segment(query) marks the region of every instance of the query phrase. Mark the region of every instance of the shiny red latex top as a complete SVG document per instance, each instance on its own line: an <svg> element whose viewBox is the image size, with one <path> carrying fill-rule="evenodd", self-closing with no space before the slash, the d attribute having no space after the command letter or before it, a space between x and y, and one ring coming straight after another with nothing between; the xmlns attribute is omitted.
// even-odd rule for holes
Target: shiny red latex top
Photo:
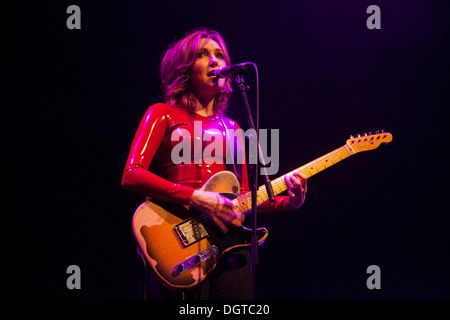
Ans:
<svg viewBox="0 0 450 320"><path fill-rule="evenodd" d="M123 175L122 186L127 189L158 199L181 204L188 204L195 189L199 188L214 174L220 171L227 170L233 171L242 177L241 186L241 193L248 191L247 167L245 163L245 155L242 160L243 164L238 173L234 169L233 164L226 165L227 146L225 130L223 126L223 121L227 128L236 130L240 128L236 122L228 118L216 116L205 117L195 113L189 113L185 109L159 103L149 107L141 121L132 143ZM278 196L275 203L267 202L258 207L258 212L265 211L283 211L292 209L289 202L288 198ZM190 160L175 164L172 160L172 150L177 145L175 155L186 156L183 152L190 151ZM150 164L155 164L159 174L159 176L149 171ZM190 147L180 152L181 145ZM242 135L236 134L240 140L242 146ZM236 142L235 147L241 147ZM186 136L191 138L186 140Z"/></svg>

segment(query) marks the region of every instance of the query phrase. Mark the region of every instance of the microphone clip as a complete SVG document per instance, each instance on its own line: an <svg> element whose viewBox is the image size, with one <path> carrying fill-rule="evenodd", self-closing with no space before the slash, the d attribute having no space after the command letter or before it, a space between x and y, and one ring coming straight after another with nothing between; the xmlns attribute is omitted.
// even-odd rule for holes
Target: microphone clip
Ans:
<svg viewBox="0 0 450 320"><path fill-rule="evenodd" d="M241 91L242 92L246 92L250 91L250 86L246 84L242 75L240 74L236 74L235 77L235 82L239 87Z"/></svg>

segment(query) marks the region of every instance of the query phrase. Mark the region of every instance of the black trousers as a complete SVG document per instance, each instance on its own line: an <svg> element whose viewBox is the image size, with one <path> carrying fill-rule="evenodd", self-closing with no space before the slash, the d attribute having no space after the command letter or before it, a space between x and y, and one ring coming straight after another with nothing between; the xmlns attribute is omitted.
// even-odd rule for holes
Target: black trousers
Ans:
<svg viewBox="0 0 450 320"><path fill-rule="evenodd" d="M155 300L248 300L252 299L252 279L249 249L243 249L238 251L230 253L223 258L212 273L199 286L192 290L187 290L183 292L175 292L168 289L158 282L158 281L150 271L149 274L149 290L150 288L149 298Z"/></svg>

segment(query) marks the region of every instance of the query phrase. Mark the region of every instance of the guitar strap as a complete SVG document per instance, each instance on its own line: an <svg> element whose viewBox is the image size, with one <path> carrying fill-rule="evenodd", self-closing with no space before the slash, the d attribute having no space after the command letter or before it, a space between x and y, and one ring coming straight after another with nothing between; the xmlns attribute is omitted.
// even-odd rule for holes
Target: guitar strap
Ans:
<svg viewBox="0 0 450 320"><path fill-rule="evenodd" d="M230 138L228 130L234 130L234 128L228 128L225 121L224 120L220 114L219 117L225 130L226 137L227 153L228 154L233 155L233 162L232 164L226 163L227 170L234 172L234 173L237 177L241 186L242 186L242 164L237 163L237 161L238 151L237 153L238 148L241 148L242 152L241 154L244 154L244 147L242 146L239 138L236 138L236 144L232 143L230 142L232 142ZM231 150L231 145L235 146L233 150ZM226 159L228 158L227 156Z"/></svg>

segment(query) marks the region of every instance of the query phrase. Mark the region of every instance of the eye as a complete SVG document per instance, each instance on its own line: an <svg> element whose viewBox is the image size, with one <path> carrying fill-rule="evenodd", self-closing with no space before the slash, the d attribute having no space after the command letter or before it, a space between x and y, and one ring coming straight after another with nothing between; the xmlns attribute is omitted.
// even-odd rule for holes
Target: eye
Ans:
<svg viewBox="0 0 450 320"><path fill-rule="evenodd" d="M218 52L214 55L219 59L224 59L224 57L223 53L219 52Z"/></svg>
<svg viewBox="0 0 450 320"><path fill-rule="evenodd" d="M200 58L208 56L208 52L206 50L202 50L198 52L197 57L198 58Z"/></svg>

